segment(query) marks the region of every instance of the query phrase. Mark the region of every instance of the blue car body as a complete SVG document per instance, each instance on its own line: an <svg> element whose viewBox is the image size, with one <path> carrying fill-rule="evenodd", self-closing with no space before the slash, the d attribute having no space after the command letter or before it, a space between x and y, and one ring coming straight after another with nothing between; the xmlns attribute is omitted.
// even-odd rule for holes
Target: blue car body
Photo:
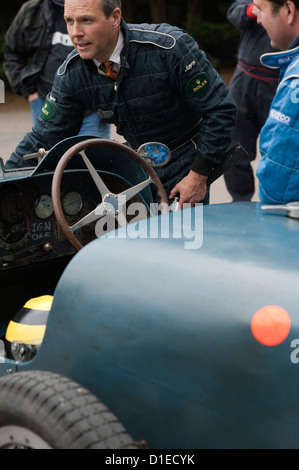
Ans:
<svg viewBox="0 0 299 470"><path fill-rule="evenodd" d="M298 299L299 221L288 217L265 213L259 203L233 203L196 207L171 214L159 215L153 218L160 227L159 236L149 237L149 219L136 223L136 237L129 236L126 227L90 242L72 258L63 271L54 292L54 300L49 316L44 340L36 356L29 362L19 363L7 358L0 365L0 375L29 370L46 370L61 374L81 384L98 397L116 416L135 440L145 440L151 449L251 448L298 448L297 420L299 416L297 393L299 373L299 322ZM277 345L267 346L256 339L252 331L252 321L255 313L266 306L279 306L289 313L291 327L288 335ZM193 250L186 247L196 238L195 229L201 232L200 243ZM189 223L191 219L194 225L183 231L184 222ZM171 224L170 233L162 232Z"/></svg>

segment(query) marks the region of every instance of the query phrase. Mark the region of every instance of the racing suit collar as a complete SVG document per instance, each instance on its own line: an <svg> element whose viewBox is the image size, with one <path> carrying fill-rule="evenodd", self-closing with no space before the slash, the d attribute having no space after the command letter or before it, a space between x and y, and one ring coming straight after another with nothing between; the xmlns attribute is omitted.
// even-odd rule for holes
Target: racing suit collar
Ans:
<svg viewBox="0 0 299 470"><path fill-rule="evenodd" d="M261 63L265 66L269 68L278 69L284 69L291 63L292 63L295 58L299 56L299 35L290 45L288 49L284 51L263 54L260 59Z"/></svg>

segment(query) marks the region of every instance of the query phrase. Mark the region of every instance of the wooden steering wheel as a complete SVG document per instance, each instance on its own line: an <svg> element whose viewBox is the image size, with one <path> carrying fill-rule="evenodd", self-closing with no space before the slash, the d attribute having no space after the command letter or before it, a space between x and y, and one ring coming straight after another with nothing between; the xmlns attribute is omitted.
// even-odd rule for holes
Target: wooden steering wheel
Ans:
<svg viewBox="0 0 299 470"><path fill-rule="evenodd" d="M76 144L66 151L59 161L55 170L52 183L52 200L54 212L58 223L61 229L68 240L72 244L76 250L80 250L83 246L73 233L77 230L101 218L111 207L115 210L112 211L120 227L128 223L123 211L123 201L128 201L150 184L154 183L160 202L162 212L168 212L168 199L162 184L158 176L152 167L132 149L122 144L113 141L97 138L93 138ZM72 226L69 226L65 218L61 201L61 182L64 170L69 162L76 154L80 154L87 167L96 186L101 195L102 201L88 214ZM86 148L97 147L109 147L126 154L141 166L148 175L148 179L117 194L110 191L99 174L90 161L85 152Z"/></svg>

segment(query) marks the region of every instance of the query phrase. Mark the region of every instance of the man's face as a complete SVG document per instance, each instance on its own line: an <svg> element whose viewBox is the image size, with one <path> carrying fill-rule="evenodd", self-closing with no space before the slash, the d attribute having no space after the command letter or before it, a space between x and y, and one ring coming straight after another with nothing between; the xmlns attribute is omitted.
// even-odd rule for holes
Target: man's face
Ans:
<svg viewBox="0 0 299 470"><path fill-rule="evenodd" d="M258 10L257 22L262 25L267 32L271 40L271 46L276 49L284 50L287 49L292 40L290 33L288 22L288 17L285 5L281 7L275 13L273 10L273 5L270 0L254 0L254 3Z"/></svg>
<svg viewBox="0 0 299 470"><path fill-rule="evenodd" d="M101 0L65 0L64 16L67 26L68 33L74 46L80 55L82 59L95 59L101 62L108 60L116 45L118 37L119 26L121 19L121 12L117 7L108 18L103 14Z"/></svg>

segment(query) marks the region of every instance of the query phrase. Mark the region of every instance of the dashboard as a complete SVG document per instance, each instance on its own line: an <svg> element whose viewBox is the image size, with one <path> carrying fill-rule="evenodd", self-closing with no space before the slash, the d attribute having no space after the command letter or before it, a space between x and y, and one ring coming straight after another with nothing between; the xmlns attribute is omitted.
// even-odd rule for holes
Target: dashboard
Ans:
<svg viewBox="0 0 299 470"><path fill-rule="evenodd" d="M67 241L56 220L52 205L51 188L53 172L37 174L32 178L28 178L20 180L8 181L0 185L0 271L9 269L17 266L21 266L70 255L75 251L71 244ZM68 225L72 225L93 210L101 201L101 197L87 170L73 170L64 172L61 188L61 200L64 214ZM119 192L127 187L126 183L116 175L106 173L101 175L106 184L112 192ZM95 238L95 226L91 224L76 231L76 236L83 246Z"/></svg>

